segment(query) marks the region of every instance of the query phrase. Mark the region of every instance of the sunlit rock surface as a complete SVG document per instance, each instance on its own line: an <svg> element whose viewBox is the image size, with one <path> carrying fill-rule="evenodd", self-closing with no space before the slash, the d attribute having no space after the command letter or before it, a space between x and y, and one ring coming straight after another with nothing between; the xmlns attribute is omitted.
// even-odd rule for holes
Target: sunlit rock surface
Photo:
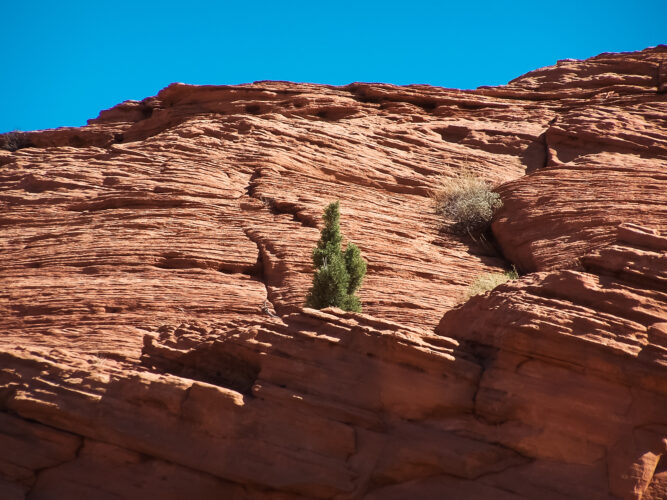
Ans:
<svg viewBox="0 0 667 500"><path fill-rule="evenodd" d="M585 61L569 60L528 73L505 86L468 91L358 83L342 87L274 82L222 87L174 84L142 102L128 101L102 113L87 126L25 133L22 139L33 146L0 153L0 465L0 499L187 498L488 499L659 499L667 497L667 48L662 46L635 53L604 54ZM327 202L341 200L343 234L360 247L369 271L360 292L364 314L302 308L313 272L309 254L319 236L320 216ZM502 255L444 231L429 197L440 181L466 170L499 184L504 204L492 227ZM526 275L461 305L467 286L481 274L501 270L511 263Z"/></svg>

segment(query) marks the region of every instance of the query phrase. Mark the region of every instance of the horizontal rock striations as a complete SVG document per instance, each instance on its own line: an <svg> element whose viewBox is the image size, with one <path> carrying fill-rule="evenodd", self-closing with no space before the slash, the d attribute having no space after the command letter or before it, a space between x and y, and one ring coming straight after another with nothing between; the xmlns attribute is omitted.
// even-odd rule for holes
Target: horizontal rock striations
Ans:
<svg viewBox="0 0 667 500"><path fill-rule="evenodd" d="M634 53L605 54L583 61L568 60L528 73L504 86L465 91L429 87L355 83L342 87L267 81L235 86L170 85L153 98L122 103L81 127L22 133L0 142L0 250L0 499L110 498L362 499L659 499L667 497L667 109L665 98L667 48L661 46ZM360 292L363 314L302 307L313 274L310 253L318 238L323 207L341 199L342 228L368 260L368 274ZM498 185L504 204L492 225L495 241L483 245L447 232L433 209L431 194L441 181L468 170ZM462 304L467 287L481 274L500 271L512 263L525 275Z"/></svg>
<svg viewBox="0 0 667 500"><path fill-rule="evenodd" d="M631 225L621 225L618 230L617 241L582 258L582 269L535 273L497 288L491 294L474 298L461 308L446 313L436 331L443 335L455 331L459 339L478 352L484 370L475 399L475 414L499 427L497 440L514 449L547 462L571 462L573 457L586 469L602 468L602 482L597 485L596 491L604 491L608 478L610 494L618 498L661 498L657 492L667 487L667 474L661 474L664 463L658 468L658 462L666 451L664 413L667 403L667 288L664 281L667 270L667 238ZM653 492L643 496L650 484Z"/></svg>

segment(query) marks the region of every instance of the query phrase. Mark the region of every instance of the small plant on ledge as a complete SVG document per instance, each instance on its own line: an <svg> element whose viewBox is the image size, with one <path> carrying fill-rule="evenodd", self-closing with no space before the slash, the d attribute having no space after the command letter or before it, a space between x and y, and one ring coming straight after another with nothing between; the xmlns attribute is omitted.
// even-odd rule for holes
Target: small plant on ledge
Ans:
<svg viewBox="0 0 667 500"><path fill-rule="evenodd" d="M316 269L313 279L313 284L306 299L306 306L317 309L333 306L347 311L361 312L361 303L359 297L354 294L359 288L366 273L367 266L358 247L352 243L348 243L344 252L341 250L342 236L340 229L340 203L336 201L328 205L324 212L323 218L326 226L321 230L321 236L312 254L313 263Z"/></svg>
<svg viewBox="0 0 667 500"><path fill-rule="evenodd" d="M447 179L442 182L442 186L433 193L436 212L444 217L448 223L448 229L457 235L468 236L474 240L484 239L484 234L489 231L491 222L495 214L502 206L502 202L498 193L494 192L488 182L476 176L470 172L466 172L453 179Z"/></svg>
<svg viewBox="0 0 667 500"><path fill-rule="evenodd" d="M0 149L7 150L13 152L23 148L30 147L32 146L32 144L27 133L19 131L12 131L6 133L0 134Z"/></svg>
<svg viewBox="0 0 667 500"><path fill-rule="evenodd" d="M474 282L470 284L465 294L464 301L466 301L472 297L478 295L485 293L508 281L517 279L519 276L516 268L512 265L512 269L501 272L488 273L478 276Z"/></svg>

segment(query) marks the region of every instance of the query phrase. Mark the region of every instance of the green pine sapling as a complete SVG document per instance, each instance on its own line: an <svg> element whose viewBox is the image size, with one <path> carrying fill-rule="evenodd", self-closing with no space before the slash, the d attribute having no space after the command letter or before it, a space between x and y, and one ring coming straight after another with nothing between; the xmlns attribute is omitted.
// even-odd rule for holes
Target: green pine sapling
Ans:
<svg viewBox="0 0 667 500"><path fill-rule="evenodd" d="M354 294L360 287L366 272L366 263L361 256L359 248L352 243L348 243L344 253L341 248L343 238L340 229L340 202L336 201L329 204L325 210L323 217L325 225L321 232L321 236L312 254L313 262L316 269L313 279L313 283L306 300L306 306L313 308L320 309L331 306L337 307L347 311L361 312L361 303L359 297Z"/></svg>

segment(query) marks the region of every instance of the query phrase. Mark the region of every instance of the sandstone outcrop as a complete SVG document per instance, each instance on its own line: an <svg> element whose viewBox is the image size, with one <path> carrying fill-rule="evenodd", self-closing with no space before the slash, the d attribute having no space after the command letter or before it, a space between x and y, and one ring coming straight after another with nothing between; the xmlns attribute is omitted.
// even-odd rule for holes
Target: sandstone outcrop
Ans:
<svg viewBox="0 0 667 500"><path fill-rule="evenodd" d="M473 499L658 499L667 497L667 74L667 46L632 53L604 54L582 62L569 60L526 74L505 86L466 91L429 87L355 83L344 87L268 82L234 86L171 85L152 98L122 103L82 127L25 133L25 148L0 152L0 335L0 499L102 498L369 499L440 498ZM343 232L358 245L369 264L362 290L363 314L302 308L312 275L310 252L318 238L322 208L340 198ZM498 184L504 204L492 227L500 252L444 231L429 197L439 181L465 169ZM461 305L466 288L479 274L504 269L511 262L526 275Z"/></svg>

